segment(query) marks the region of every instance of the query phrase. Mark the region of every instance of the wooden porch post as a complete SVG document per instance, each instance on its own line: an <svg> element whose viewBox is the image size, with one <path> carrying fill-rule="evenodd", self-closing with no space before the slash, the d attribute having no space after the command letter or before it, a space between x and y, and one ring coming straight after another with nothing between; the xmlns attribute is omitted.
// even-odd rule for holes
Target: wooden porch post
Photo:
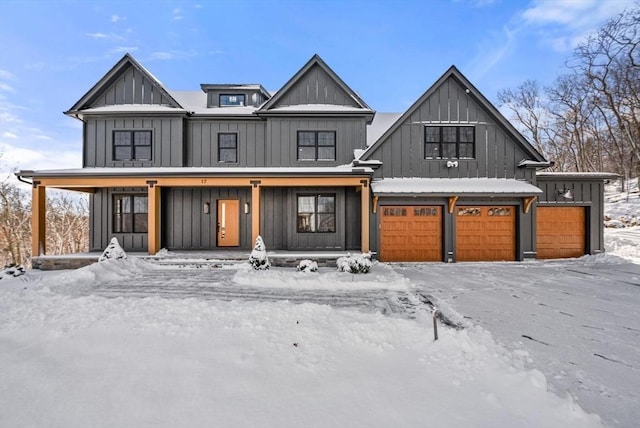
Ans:
<svg viewBox="0 0 640 428"><path fill-rule="evenodd" d="M369 233L370 233L369 227L370 211L370 195L369 180L361 180L361 226L361 250L364 254L370 251Z"/></svg>
<svg viewBox="0 0 640 428"><path fill-rule="evenodd" d="M148 181L148 251L149 255L155 255L160 249L160 186L157 186L155 181Z"/></svg>
<svg viewBox="0 0 640 428"><path fill-rule="evenodd" d="M251 246L253 247L256 239L260 234L260 180L256 180L251 182L252 186L252 205L251 209L252 233L252 239Z"/></svg>
<svg viewBox="0 0 640 428"><path fill-rule="evenodd" d="M45 220L46 212L46 187L41 185L36 181L34 180L32 192L32 216L31 220L32 224L32 257L34 257L46 254L46 224Z"/></svg>

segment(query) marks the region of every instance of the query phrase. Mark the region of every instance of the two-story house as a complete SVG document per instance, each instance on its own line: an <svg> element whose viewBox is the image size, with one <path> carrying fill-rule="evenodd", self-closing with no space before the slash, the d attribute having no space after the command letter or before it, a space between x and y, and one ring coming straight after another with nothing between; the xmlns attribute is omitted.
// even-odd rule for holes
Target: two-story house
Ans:
<svg viewBox="0 0 640 428"><path fill-rule="evenodd" d="M261 234L270 250L332 250L372 252L385 261L519 260L538 257L568 257L603 251L603 182L610 174L557 174L536 172L550 165L475 87L453 66L403 114L376 113L316 54L273 95L258 84L202 84L199 91L170 91L128 53L65 114L83 121L83 166L72 170L19 171L19 178L33 182L33 256L45 254L46 188L58 188L90 193L90 250L102 250L115 235L126 250L156 253L162 248L182 250L250 249L256 237Z"/></svg>

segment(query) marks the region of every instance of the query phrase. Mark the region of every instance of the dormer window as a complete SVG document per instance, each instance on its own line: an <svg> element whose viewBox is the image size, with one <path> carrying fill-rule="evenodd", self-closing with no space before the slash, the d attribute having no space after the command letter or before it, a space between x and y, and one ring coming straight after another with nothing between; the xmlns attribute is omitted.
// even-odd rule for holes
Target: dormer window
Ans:
<svg viewBox="0 0 640 428"><path fill-rule="evenodd" d="M245 94L221 94L219 97L219 104L221 107L230 106L246 106L245 99Z"/></svg>

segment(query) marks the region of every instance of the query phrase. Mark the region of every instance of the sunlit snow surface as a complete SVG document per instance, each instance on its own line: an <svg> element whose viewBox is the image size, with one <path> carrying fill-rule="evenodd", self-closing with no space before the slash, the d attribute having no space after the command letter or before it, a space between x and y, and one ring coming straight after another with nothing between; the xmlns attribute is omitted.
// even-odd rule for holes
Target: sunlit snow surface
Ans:
<svg viewBox="0 0 640 428"><path fill-rule="evenodd" d="M419 427L548 427L637 426L640 416L640 264L640 233L639 229L606 229L607 254L571 260L539 262L375 265L369 275L351 275L323 267L315 274L280 268L258 273L245 264L195 268L153 265L131 256L128 260L112 260L74 271L45 273L36 271L0 282L0 426L55 427L226 427L264 426L271 427ZM424 298L431 299L449 318L465 327L458 330L440 325L438 342L433 342L432 318Z"/></svg>

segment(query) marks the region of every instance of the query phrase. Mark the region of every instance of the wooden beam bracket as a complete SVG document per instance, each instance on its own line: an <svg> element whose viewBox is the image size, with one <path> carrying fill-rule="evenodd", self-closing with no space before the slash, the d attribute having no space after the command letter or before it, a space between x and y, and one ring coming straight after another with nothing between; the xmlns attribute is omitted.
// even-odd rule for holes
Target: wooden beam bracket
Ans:
<svg viewBox="0 0 640 428"><path fill-rule="evenodd" d="M525 197L524 199L523 212L526 214L528 214L533 203L536 200L537 196L532 196L530 197Z"/></svg>
<svg viewBox="0 0 640 428"><path fill-rule="evenodd" d="M448 198L448 210L449 214L452 214L456 203L459 197L457 196L452 196Z"/></svg>
<svg viewBox="0 0 640 428"><path fill-rule="evenodd" d="M378 204L379 198L379 196L373 196L373 200L372 213L375 214L377 213Z"/></svg>

